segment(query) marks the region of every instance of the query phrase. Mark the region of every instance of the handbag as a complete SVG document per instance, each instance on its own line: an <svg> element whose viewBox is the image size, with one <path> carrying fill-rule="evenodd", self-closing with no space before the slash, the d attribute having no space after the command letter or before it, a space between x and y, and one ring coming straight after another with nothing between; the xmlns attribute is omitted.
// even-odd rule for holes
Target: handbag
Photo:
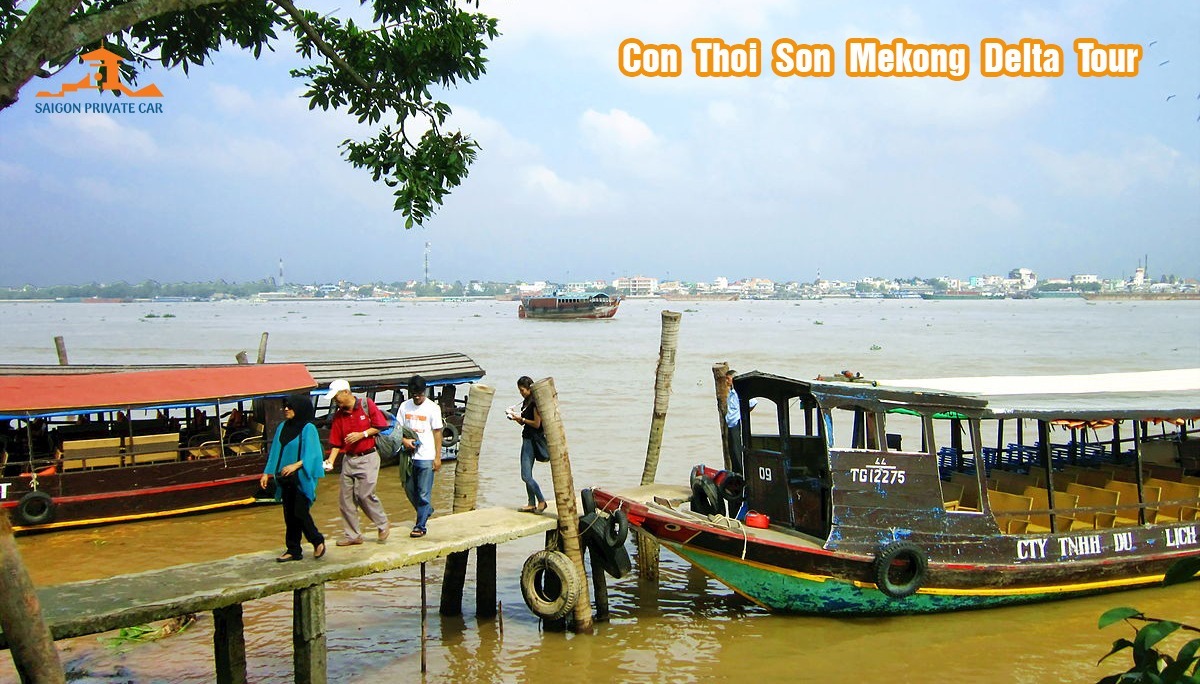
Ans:
<svg viewBox="0 0 1200 684"><path fill-rule="evenodd" d="M536 431L533 438L534 448L534 457L536 462L550 462L550 457L548 450L548 445L544 433L540 431Z"/></svg>

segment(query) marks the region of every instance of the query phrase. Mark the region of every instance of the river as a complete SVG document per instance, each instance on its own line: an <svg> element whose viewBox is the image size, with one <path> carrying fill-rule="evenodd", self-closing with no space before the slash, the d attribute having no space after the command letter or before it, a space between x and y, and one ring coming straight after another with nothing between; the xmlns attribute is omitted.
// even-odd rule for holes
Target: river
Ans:
<svg viewBox="0 0 1200 684"><path fill-rule="evenodd" d="M809 301L671 302L629 299L611 321L518 321L513 302L395 303L337 301L252 303L0 304L0 348L7 363L55 363L53 336L63 335L72 363L232 362L236 351L257 349L260 332L270 332L269 361L363 358L458 351L476 359L497 392L481 455L480 506L523 506L518 460L520 431L503 417L503 407L519 401L514 382L520 375L555 378L577 487L636 484L641 474L649 429L662 309L684 312L658 481L683 482L692 464L721 462L711 365L724 360L739 371L760 370L803 379L848 369L873 377L1080 373L1200 367L1200 302L830 300ZM609 583L613 617L590 636L544 632L521 600L519 566L542 542L534 537L498 548L502 622L474 619L471 583L462 619L441 619L435 611L442 564L430 564L429 681L630 681L1093 682L1129 663L1127 654L1095 666L1116 638L1133 636L1124 625L1097 630L1097 617L1113 606L1136 606L1148 614L1200 625L1200 583L1026 606L927 616L845 619L772 615L748 603L664 551L662 582L650 587L631 577ZM36 584L46 585L283 548L280 510L258 507L222 513L20 537L18 543ZM331 682L371 682L420 677L419 571L415 568L329 584L327 633ZM212 680L212 619L204 616L178 636L116 650L94 636L58 642L76 682L207 682ZM291 681L291 596L283 595L244 606L250 681ZM319 490L314 518L332 540L338 532L335 478L325 478ZM397 478L383 476L379 493L393 520L413 519ZM434 504L441 514L450 510L452 468L438 478ZM16 680L10 660L3 659L0 681ZM535 473L547 493L551 486L548 466Z"/></svg>

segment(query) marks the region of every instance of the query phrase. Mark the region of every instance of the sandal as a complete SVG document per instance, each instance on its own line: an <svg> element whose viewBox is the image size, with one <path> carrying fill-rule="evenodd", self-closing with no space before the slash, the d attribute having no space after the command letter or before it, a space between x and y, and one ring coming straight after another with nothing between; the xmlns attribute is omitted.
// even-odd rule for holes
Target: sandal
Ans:
<svg viewBox="0 0 1200 684"><path fill-rule="evenodd" d="M290 553L286 553L274 559L280 563L292 561L298 561L303 558L299 556L294 556Z"/></svg>
<svg viewBox="0 0 1200 684"><path fill-rule="evenodd" d="M527 505L516 510L520 512L525 512L530 513L539 512L541 509L534 505ZM543 506L544 509L544 503Z"/></svg>
<svg viewBox="0 0 1200 684"><path fill-rule="evenodd" d="M547 506L548 505L546 501L541 501L537 506L535 512L539 514L546 510Z"/></svg>
<svg viewBox="0 0 1200 684"><path fill-rule="evenodd" d="M315 559L320 559L325 555L326 549L325 543L322 542L314 546L314 553L313 555Z"/></svg>
<svg viewBox="0 0 1200 684"><path fill-rule="evenodd" d="M417 529L414 528L410 533L410 538L419 538L425 536L426 532L425 530Z"/></svg>

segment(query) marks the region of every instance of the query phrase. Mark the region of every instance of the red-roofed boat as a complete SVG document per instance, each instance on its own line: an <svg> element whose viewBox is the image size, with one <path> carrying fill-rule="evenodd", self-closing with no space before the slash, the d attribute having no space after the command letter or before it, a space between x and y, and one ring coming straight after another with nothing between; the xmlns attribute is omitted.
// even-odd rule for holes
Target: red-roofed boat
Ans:
<svg viewBox="0 0 1200 684"><path fill-rule="evenodd" d="M258 492L257 482L265 463L269 436L282 418L279 398L293 393L310 391L318 384L303 364L264 364L89 374L0 376L0 504L18 532L40 531L191 513L254 503Z"/></svg>

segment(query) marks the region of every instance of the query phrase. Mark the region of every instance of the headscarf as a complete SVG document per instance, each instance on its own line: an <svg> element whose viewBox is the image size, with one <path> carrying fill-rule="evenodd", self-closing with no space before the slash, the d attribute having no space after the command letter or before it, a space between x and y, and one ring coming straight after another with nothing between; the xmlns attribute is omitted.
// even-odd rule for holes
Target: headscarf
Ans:
<svg viewBox="0 0 1200 684"><path fill-rule="evenodd" d="M287 405L293 409L294 413L293 418L284 421L280 434L280 446L284 445L298 437L305 426L313 421L315 410L310 395L301 393L290 395L286 400Z"/></svg>

